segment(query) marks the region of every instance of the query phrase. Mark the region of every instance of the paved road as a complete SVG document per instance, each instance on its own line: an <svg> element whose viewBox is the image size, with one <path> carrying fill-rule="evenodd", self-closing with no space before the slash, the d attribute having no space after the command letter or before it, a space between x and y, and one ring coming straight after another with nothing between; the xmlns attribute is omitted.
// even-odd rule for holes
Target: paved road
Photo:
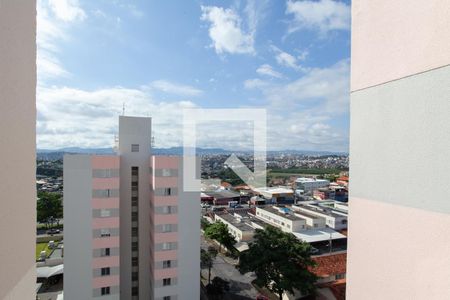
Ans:
<svg viewBox="0 0 450 300"><path fill-rule="evenodd" d="M255 299L258 294L255 288L251 285L251 281L255 279L254 274L248 273L243 275L236 269L234 265L229 262L232 261L228 258L224 259L223 255L218 255L215 260L211 272L211 279L217 276L222 278L230 283L230 290L224 298L225 299ZM203 249L207 250L209 244L202 238L201 245ZM208 270L203 268L202 273L204 278L208 278Z"/></svg>

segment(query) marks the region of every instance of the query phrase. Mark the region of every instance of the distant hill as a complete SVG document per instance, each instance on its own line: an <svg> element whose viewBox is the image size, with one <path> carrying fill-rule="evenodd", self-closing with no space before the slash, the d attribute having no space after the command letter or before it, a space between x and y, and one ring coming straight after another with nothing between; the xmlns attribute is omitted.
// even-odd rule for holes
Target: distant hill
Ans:
<svg viewBox="0 0 450 300"><path fill-rule="evenodd" d="M110 155L115 153L112 148L90 148L71 147L55 149L37 149L37 159L49 159L53 160L62 158L64 154L68 153L85 154ZM295 150L281 150L279 151L268 151L267 154L269 155L292 154L314 156L337 155L349 155L343 152L319 151ZM220 148L196 148L196 153L202 155L224 154L239 153L251 154L251 151L233 151ZM183 155L183 147L172 147L170 148L153 148L151 152L155 155Z"/></svg>

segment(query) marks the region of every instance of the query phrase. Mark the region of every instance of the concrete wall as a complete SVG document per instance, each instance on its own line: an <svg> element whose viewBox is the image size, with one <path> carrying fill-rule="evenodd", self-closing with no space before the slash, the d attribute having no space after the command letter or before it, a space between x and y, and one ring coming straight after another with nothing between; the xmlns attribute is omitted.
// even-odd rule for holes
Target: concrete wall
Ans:
<svg viewBox="0 0 450 300"><path fill-rule="evenodd" d="M150 169L151 165L150 156L151 130L151 118L133 117L120 116L119 119L119 136L120 174L120 230L121 240L120 242L121 254L120 262L121 268L120 280L121 284L121 297L124 299L132 299L131 292L132 255L131 250L132 241L131 232L131 167L135 166L139 167L139 181L138 218L139 276L139 299L150 299L151 290L150 281L150 229ZM139 152L131 152L131 144L139 144Z"/></svg>
<svg viewBox="0 0 450 300"><path fill-rule="evenodd" d="M35 299L35 249L36 227L35 140L36 104L35 106L36 77L36 4L35 0L23 1L0 0L0 139L1 143L0 152L0 193L3 197L0 201L0 234L2 241L0 260L0 299Z"/></svg>
<svg viewBox="0 0 450 300"><path fill-rule="evenodd" d="M410 1L404 0L358 0L352 2L352 77L350 151L350 176L349 227L347 282L347 299L450 299L450 240L448 236L450 225L450 211L448 175L450 168L450 52L449 30L450 26L450 6L447 0Z"/></svg>
<svg viewBox="0 0 450 300"><path fill-rule="evenodd" d="M183 176L179 176L178 180L179 192L179 247L178 251L179 255L179 260L178 283L179 291L178 300L200 299L200 295L199 278L196 274L200 274L200 218L201 218L199 206L200 192L187 192L183 191ZM200 161L197 159L196 178L200 178L199 174L200 168ZM179 159L179 174L183 174L183 164L182 159Z"/></svg>
<svg viewBox="0 0 450 300"><path fill-rule="evenodd" d="M92 207L91 203L92 195L92 180L91 157L88 155L65 155L63 164L64 170L64 260L64 298L68 300L87 299L92 299L92 282L93 278L92 265Z"/></svg>

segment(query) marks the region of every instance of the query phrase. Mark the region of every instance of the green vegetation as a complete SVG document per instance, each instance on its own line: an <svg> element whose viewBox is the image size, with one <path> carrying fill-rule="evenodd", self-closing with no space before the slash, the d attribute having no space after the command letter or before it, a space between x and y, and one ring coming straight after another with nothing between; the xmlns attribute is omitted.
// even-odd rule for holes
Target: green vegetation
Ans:
<svg viewBox="0 0 450 300"><path fill-rule="evenodd" d="M216 249L213 247L209 247L207 251L203 249L201 249L201 266L205 268L208 268L208 284L212 283L211 282L211 271L214 261L214 260L218 253Z"/></svg>
<svg viewBox="0 0 450 300"><path fill-rule="evenodd" d="M277 295L281 299L285 291L295 294L294 289L300 291L303 295L314 294L316 277L313 273L309 272L308 268L315 265L310 256L311 247L308 243L299 241L293 234L284 232L277 228L269 226L264 230L257 229L255 233L255 241L249 245L249 249L245 251L241 254L238 268L242 274L249 272L255 272L256 276L255 285L266 288Z"/></svg>
<svg viewBox="0 0 450 300"><path fill-rule="evenodd" d="M201 222L200 221L201 225L201 229L205 230L211 225L206 219L202 217L200 220Z"/></svg>
<svg viewBox="0 0 450 300"><path fill-rule="evenodd" d="M41 251L45 251L47 256L51 253L52 250L48 248L48 243L46 242L42 242L44 243L37 243L36 246L36 259L39 259Z"/></svg>
<svg viewBox="0 0 450 300"><path fill-rule="evenodd" d="M228 248L232 248L236 241L233 236L229 233L227 225L221 222L214 222L216 223L212 224L205 229L205 236L208 238L216 240L219 244L219 250L221 249L222 245L223 245Z"/></svg>
<svg viewBox="0 0 450 300"><path fill-rule="evenodd" d="M229 183L233 186L244 184L244 181L230 169L228 168L221 170L217 175L217 177L221 179L221 180Z"/></svg>
<svg viewBox="0 0 450 300"><path fill-rule="evenodd" d="M36 174L54 178L63 176L63 171L62 166L63 162L62 160L58 160L51 162L47 161L43 161L38 159L37 161Z"/></svg>
<svg viewBox="0 0 450 300"><path fill-rule="evenodd" d="M52 227L55 222L59 225L59 221L63 216L63 211L62 200L61 195L56 193L42 192L38 192L37 211L37 222L46 224L46 228Z"/></svg>

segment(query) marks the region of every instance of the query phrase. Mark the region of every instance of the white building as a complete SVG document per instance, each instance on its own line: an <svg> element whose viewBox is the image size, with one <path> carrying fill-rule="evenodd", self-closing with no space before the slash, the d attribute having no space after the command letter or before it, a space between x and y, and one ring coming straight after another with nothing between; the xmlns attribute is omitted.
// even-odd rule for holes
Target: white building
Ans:
<svg viewBox="0 0 450 300"><path fill-rule="evenodd" d="M215 214L215 220L223 223L228 226L228 230L230 234L234 236L237 242L247 242L253 239L255 229L251 226L247 224L243 218L238 216L236 217L230 214L227 213L223 214Z"/></svg>
<svg viewBox="0 0 450 300"><path fill-rule="evenodd" d="M292 208L296 213L312 215L319 217L323 220L325 220L325 225L336 230L341 230L347 228L347 217L345 213L339 213L329 208L314 206L316 205L293 205Z"/></svg>
<svg viewBox="0 0 450 300"><path fill-rule="evenodd" d="M316 189L321 188L327 187L331 184L328 180L302 177L296 179L295 184L296 193L303 193L310 192Z"/></svg>
<svg viewBox="0 0 450 300"><path fill-rule="evenodd" d="M65 242L64 273L64 296L66 300L79 299L143 299L164 300L199 299L200 294L198 278L191 275L200 273L199 249L200 237L198 200L200 193L182 191L182 159L176 157L152 156L150 147L151 135L151 118L119 117L119 140L118 155L97 156L93 155L65 155L64 160L64 238Z"/></svg>
<svg viewBox="0 0 450 300"><path fill-rule="evenodd" d="M277 203L281 203L292 202L294 198L294 191L290 188L280 186L278 187L271 187L257 188L253 189L253 191L262 197L267 200L267 202L276 204Z"/></svg>
<svg viewBox="0 0 450 300"><path fill-rule="evenodd" d="M306 220L298 217L293 214L288 208L276 207L256 207L256 217L260 219L269 224L279 228L286 232L291 232L303 230L307 228Z"/></svg>

